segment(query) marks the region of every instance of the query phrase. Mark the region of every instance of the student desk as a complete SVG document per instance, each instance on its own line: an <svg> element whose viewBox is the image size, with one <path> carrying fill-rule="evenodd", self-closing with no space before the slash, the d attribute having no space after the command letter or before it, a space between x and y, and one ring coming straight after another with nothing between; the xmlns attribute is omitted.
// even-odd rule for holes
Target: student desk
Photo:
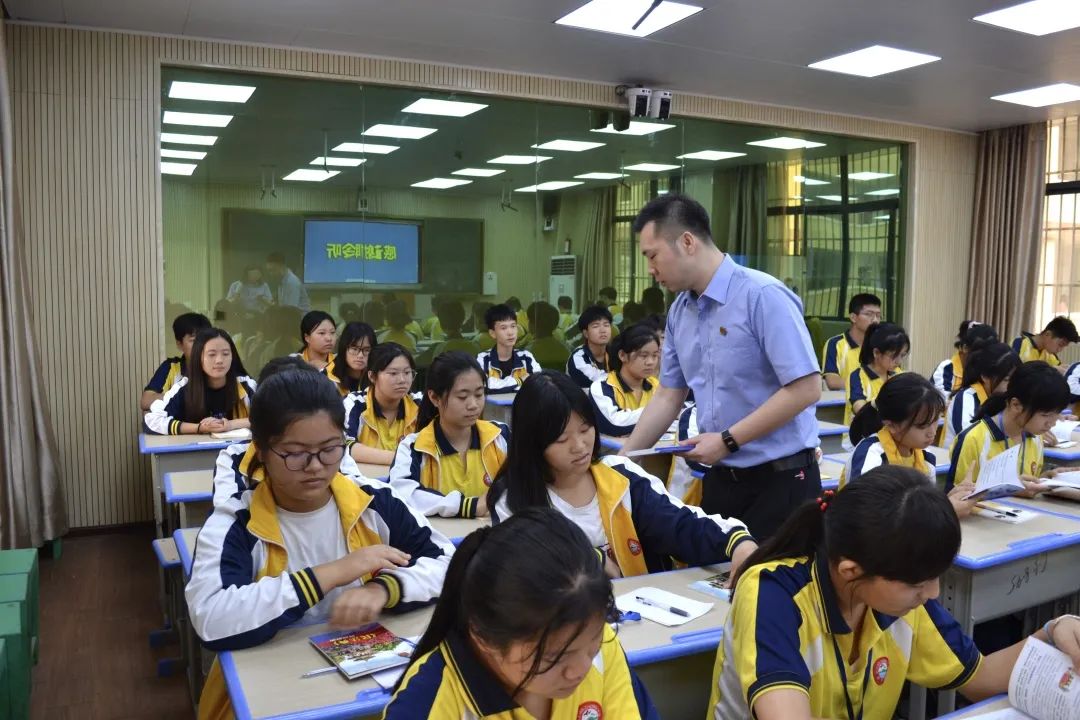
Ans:
<svg viewBox="0 0 1080 720"><path fill-rule="evenodd" d="M818 420L818 433L820 446L823 453L828 454L838 453L844 451L843 440L848 430L848 426L838 423Z"/></svg>
<svg viewBox="0 0 1080 720"><path fill-rule="evenodd" d="M483 412L483 418L490 421L495 421L510 425L511 421L511 412L516 393L499 392L488 395L485 400L485 406Z"/></svg>
<svg viewBox="0 0 1080 720"><path fill-rule="evenodd" d="M1074 518L1080 521L1080 502L1047 494L1043 494L1034 499L1014 497L1002 498L1000 501L1030 509Z"/></svg>
<svg viewBox="0 0 1080 720"><path fill-rule="evenodd" d="M451 540L455 546L461 543L464 537L479 528L490 526L490 517L476 518L450 518L438 516L431 516L427 518L432 528Z"/></svg>
<svg viewBox="0 0 1080 720"><path fill-rule="evenodd" d="M939 476L947 474L951 466L951 457L947 450L940 447L930 446L926 450L934 455L936 463L935 467L936 473ZM826 459L830 460L843 466L846 466L852 454L851 452L842 452L827 455Z"/></svg>
<svg viewBox="0 0 1080 720"><path fill-rule="evenodd" d="M366 463L357 463L359 470L366 478L386 481L389 476L391 465L381 465Z"/></svg>
<svg viewBox="0 0 1080 720"><path fill-rule="evenodd" d="M170 473L197 470L213 470L219 451L236 442L232 440L216 440L207 435L163 435L139 434L139 453L150 455L153 487L155 519L157 526L156 537L163 537L176 528L166 526L165 522L166 514L164 504L164 475Z"/></svg>
<svg viewBox="0 0 1080 720"><path fill-rule="evenodd" d="M994 712L1007 709L1011 707L1007 695L1000 695L972 705L962 710L943 715L938 716L938 720L975 720L989 715Z"/></svg>
<svg viewBox="0 0 1080 720"><path fill-rule="evenodd" d="M1080 466L1080 431L1074 431L1070 439L1078 444L1066 449L1052 448L1048 447L1044 448L1044 454L1045 458L1051 461L1054 466Z"/></svg>
<svg viewBox="0 0 1080 720"><path fill-rule="evenodd" d="M168 526L175 528L200 527L212 510L214 470L208 469L172 472L166 473L163 480L163 488L168 511Z"/></svg>
<svg viewBox="0 0 1080 720"><path fill-rule="evenodd" d="M822 391L821 397L816 406L816 415L819 421L824 421L838 423L842 423L844 415L844 407L846 403L846 394L844 390L830 390L826 389Z"/></svg>

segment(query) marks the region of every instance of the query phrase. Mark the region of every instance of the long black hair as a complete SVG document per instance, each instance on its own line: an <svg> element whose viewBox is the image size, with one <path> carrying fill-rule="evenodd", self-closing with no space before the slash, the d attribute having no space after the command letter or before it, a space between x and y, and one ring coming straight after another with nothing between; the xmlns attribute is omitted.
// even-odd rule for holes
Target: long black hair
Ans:
<svg viewBox="0 0 1080 720"><path fill-rule="evenodd" d="M274 440L282 436L294 421L320 413L327 413L335 427L340 428L344 439L345 412L340 394L331 380L321 373L310 369L288 368L275 373L258 386L250 408L250 425L253 444L262 451L268 450ZM249 474L253 474L263 464L257 460Z"/></svg>
<svg viewBox="0 0 1080 720"><path fill-rule="evenodd" d="M1031 361L1023 364L1013 372L1006 390L989 396L974 417L975 421L993 416L1003 411L1009 400L1016 398L1024 409L1025 416L1024 425L1036 414L1046 412L1061 412L1069 405L1071 398L1068 382L1060 372L1043 361Z"/></svg>
<svg viewBox="0 0 1080 720"><path fill-rule="evenodd" d="M226 398L226 411L232 414L239 401L238 377L248 375L234 342L229 333L219 328L210 327L198 331L192 347L191 360L186 369L188 382L184 390L184 422L198 423L206 417L207 409L206 395L209 388L208 379L202 365L202 356L206 343L213 339L222 338L227 342L232 354L232 361L226 376L225 388Z"/></svg>
<svg viewBox="0 0 1080 720"><path fill-rule="evenodd" d="M957 515L946 495L916 470L898 465L882 465L864 474L831 497L824 512L816 501L809 501L799 508L774 535L755 550L736 575L735 581L752 566L784 558L814 557L820 552L834 565L844 558L858 563L866 578L878 577L914 585L941 576L951 565L960 547L961 531Z"/></svg>
<svg viewBox="0 0 1080 720"><path fill-rule="evenodd" d="M936 421L946 409L946 400L929 380L914 372L906 372L888 378L883 384L874 401L866 403L853 418L849 430L850 441L856 444L864 438L878 432L884 427L885 420L902 426L906 432L909 427L926 425Z"/></svg>
<svg viewBox="0 0 1080 720"><path fill-rule="evenodd" d="M341 331L338 341L332 369L334 376L351 391L363 390L368 384L368 375L365 370L357 381L349 373L349 368L347 364L347 355L349 348L355 345L359 345L362 340L367 339L372 353L378 344L376 332L372 326L364 322L354 321L346 324ZM370 366L370 355L368 362Z"/></svg>
<svg viewBox="0 0 1080 720"><path fill-rule="evenodd" d="M902 327L890 322L871 324L865 334L864 340L859 353L859 361L861 365L868 366L874 362L874 351L887 355L898 354L910 349L910 340L908 335Z"/></svg>
<svg viewBox="0 0 1080 720"><path fill-rule="evenodd" d="M306 348L307 344L305 337L310 334L324 321L330 321L336 330L337 323L329 313L318 310L313 310L306 313L302 318L300 324L301 351Z"/></svg>
<svg viewBox="0 0 1080 720"><path fill-rule="evenodd" d="M473 356L462 351L448 351L436 356L427 371L425 392L419 408L416 430L418 433L438 416L438 410L428 395L433 392L438 397L445 398L451 391L459 375L471 371L475 371L486 385L486 378L481 367Z"/></svg>
<svg viewBox="0 0 1080 720"><path fill-rule="evenodd" d="M961 330L954 345L957 349L966 352L970 352L977 347L993 342L999 341L999 335L993 326L975 321L965 321L961 326Z"/></svg>
<svg viewBox="0 0 1080 720"><path fill-rule="evenodd" d="M999 384L1010 377L1022 364L1020 357L1008 344L999 341L973 346L965 360L963 374L962 389L969 387L980 381L985 377L990 379L991 384L985 388L988 393L992 393Z"/></svg>
<svg viewBox="0 0 1080 720"><path fill-rule="evenodd" d="M374 382L370 377L383 371L396 359L400 357L406 358L411 369L415 372L416 367L414 359L407 349L398 343L386 342L377 346L371 353L368 360L367 375L372 394L374 390Z"/></svg>
<svg viewBox="0 0 1080 720"><path fill-rule="evenodd" d="M511 436L506 458L488 493L488 508L494 507L505 491L509 509L513 514L534 506L549 507L550 502L546 487L551 480L544 454L546 448L556 441L566 428L572 413L576 413L586 425L596 428L594 409L586 394L566 375L556 371L545 370L528 376L517 393L511 410L511 426L514 430ZM599 457L601 446L600 433L596 430L592 455L594 463Z"/></svg>
<svg viewBox="0 0 1080 720"><path fill-rule="evenodd" d="M544 672L560 660L567 646L552 652L547 646L553 634L564 628L573 627L579 632L588 622L615 614L612 586L597 555L583 532L562 514L552 508L533 508L518 513L497 526L478 529L467 536L451 558L441 593L428 626L412 655L411 665L452 635L470 643L473 637L503 652L513 643L536 641L531 667L510 697L515 697L535 676ZM544 658L556 656L550 663Z"/></svg>
<svg viewBox="0 0 1080 720"><path fill-rule="evenodd" d="M659 348L660 342L658 333L650 324L640 323L631 326L611 340L608 347L609 362L613 369L617 371L621 370L623 363L619 356L620 351L628 355L641 349L651 342L655 342Z"/></svg>

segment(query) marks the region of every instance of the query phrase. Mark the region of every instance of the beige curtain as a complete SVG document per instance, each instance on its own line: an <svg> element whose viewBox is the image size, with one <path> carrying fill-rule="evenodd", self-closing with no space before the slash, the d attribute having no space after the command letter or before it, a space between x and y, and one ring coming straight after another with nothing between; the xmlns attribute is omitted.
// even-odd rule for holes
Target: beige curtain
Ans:
<svg viewBox="0 0 1080 720"><path fill-rule="evenodd" d="M57 464L58 450L51 428L42 375L42 364L32 360L50 355L40 352L33 333L34 323L29 301L22 234L14 188L11 89L8 78L3 27L0 23L0 548L36 547L65 533L68 527L64 498Z"/></svg>
<svg viewBox="0 0 1080 720"><path fill-rule="evenodd" d="M972 259L968 284L966 317L992 324L1006 341L1026 328L1032 315L1035 298L1045 186L1046 123L1035 124L987 131L980 134L973 219Z"/></svg>
<svg viewBox="0 0 1080 720"><path fill-rule="evenodd" d="M616 194L616 188L610 186L591 193L590 221L586 232L582 262L582 287L577 298L579 310L583 304L594 301L598 296L600 288L611 285L614 277L613 247L614 243L614 225Z"/></svg>
<svg viewBox="0 0 1080 720"><path fill-rule="evenodd" d="M767 206L766 189L767 169L765 165L739 166L735 172L735 182L730 207L728 239L726 251L734 255L743 257L749 266L767 272L767 245L766 222Z"/></svg>

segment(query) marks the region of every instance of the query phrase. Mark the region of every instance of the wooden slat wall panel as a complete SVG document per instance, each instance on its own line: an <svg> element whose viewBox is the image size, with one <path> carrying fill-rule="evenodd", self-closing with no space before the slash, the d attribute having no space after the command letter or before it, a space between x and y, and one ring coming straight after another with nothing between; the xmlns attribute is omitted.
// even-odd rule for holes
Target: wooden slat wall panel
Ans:
<svg viewBox="0 0 1080 720"><path fill-rule="evenodd" d="M51 376L50 401L60 443L71 523L74 527L128 522L150 518L147 467L138 454L133 435L139 419L134 398L162 351L164 293L160 180L156 168L160 64L192 65L409 86L420 86L594 106L616 106L611 85L416 62L198 40L10 23L6 25L14 97L16 162L38 333ZM679 94L676 109L682 115L889 139L911 143L906 323L913 336L912 368L927 370L948 347L963 308L975 166L975 138L971 135L819 112ZM533 271L545 276L547 248L539 249ZM384 213L398 206L389 198ZM485 248L499 254L499 243Z"/></svg>

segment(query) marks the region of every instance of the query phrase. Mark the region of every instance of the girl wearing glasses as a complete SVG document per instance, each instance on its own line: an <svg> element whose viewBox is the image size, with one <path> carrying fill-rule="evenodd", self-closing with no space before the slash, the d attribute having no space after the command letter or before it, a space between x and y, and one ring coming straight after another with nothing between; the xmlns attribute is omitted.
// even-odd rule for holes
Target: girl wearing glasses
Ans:
<svg viewBox="0 0 1080 720"><path fill-rule="evenodd" d="M368 386L368 366L371 352L377 344L376 333L369 324L362 322L349 322L342 330L337 347L337 351L327 368L327 376L337 384L343 397L355 392L364 392Z"/></svg>
<svg viewBox="0 0 1080 720"><path fill-rule="evenodd" d="M294 622L329 622L333 627L350 628L375 620L384 610L406 610L436 598L441 591L453 546L381 483L352 480L338 471L345 452L343 408L335 388L324 378L310 371L285 370L269 378L253 400L251 410L252 441L262 482L218 505L198 536L193 571L185 592L192 625L207 648L217 651L240 649L261 644ZM215 661L199 704L199 718L222 717L232 714L222 672Z"/></svg>
<svg viewBox="0 0 1080 720"><path fill-rule="evenodd" d="M630 435L659 383L656 374L659 368L660 350L660 339L653 327L643 324L633 326L615 338L609 346L610 363L614 369L601 379L593 382L589 389L589 396L595 410L598 430L601 434L621 437Z"/></svg>
<svg viewBox="0 0 1080 720"><path fill-rule="evenodd" d="M397 343L389 342L377 345L368 358L368 374L370 382L367 393L351 393L344 401L346 417L346 435L356 443L350 443L350 455L358 462L382 465L392 465L399 444L408 435L415 432L419 410L416 400L408 394L416 374L414 360L407 350Z"/></svg>

